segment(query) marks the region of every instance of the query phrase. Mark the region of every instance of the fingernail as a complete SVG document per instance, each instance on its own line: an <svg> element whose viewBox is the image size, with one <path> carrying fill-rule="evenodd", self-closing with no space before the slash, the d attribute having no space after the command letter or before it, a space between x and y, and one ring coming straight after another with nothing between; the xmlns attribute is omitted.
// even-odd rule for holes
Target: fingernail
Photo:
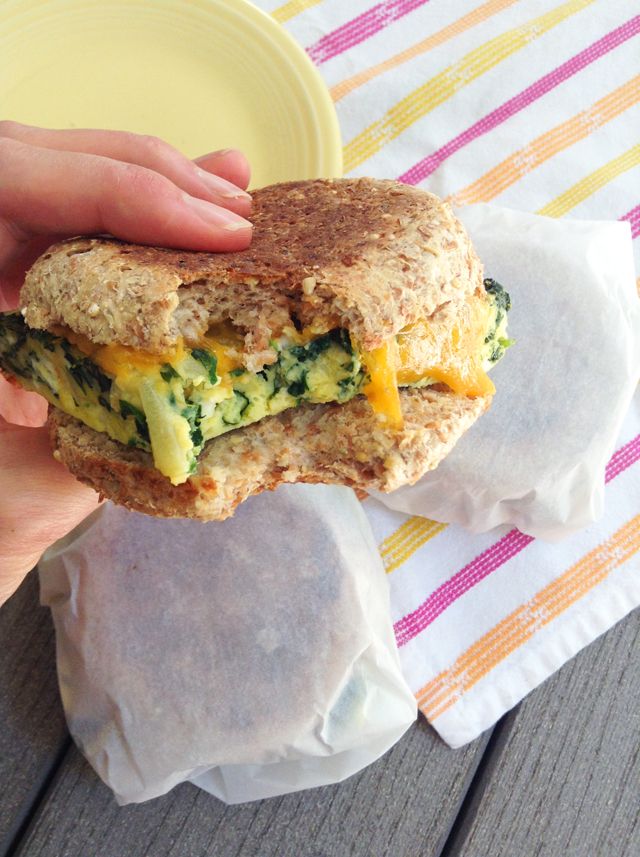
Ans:
<svg viewBox="0 0 640 857"><path fill-rule="evenodd" d="M186 205L199 217L206 222L213 225L228 231L238 231L244 229L252 229L251 223L235 213L224 208L189 195L185 194L183 198Z"/></svg>
<svg viewBox="0 0 640 857"><path fill-rule="evenodd" d="M219 150L214 150L203 154L199 156L195 159L196 163L200 162L211 157L220 156L225 156L231 153L237 152L239 150L232 148L227 148Z"/></svg>
<svg viewBox="0 0 640 857"><path fill-rule="evenodd" d="M250 195L232 183L220 177L198 167L197 170L198 175L203 184L213 193L225 199L251 199Z"/></svg>

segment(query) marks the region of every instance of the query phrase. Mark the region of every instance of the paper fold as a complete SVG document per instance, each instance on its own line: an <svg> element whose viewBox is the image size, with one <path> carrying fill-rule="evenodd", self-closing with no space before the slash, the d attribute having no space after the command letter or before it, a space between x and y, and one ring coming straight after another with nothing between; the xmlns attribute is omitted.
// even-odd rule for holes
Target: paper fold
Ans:
<svg viewBox="0 0 640 857"><path fill-rule="evenodd" d="M188 779L230 803L247 801L341 780L373 761L394 744L416 718L416 702L401 674L390 618L387 582L366 516L350 489L325 486L285 486L244 503L233 518L220 524L153 519L108 504L86 522L82 529L51 551L40 564L42 602L51 606L56 630L58 669L63 702L71 734L91 764L122 803L145 801Z"/></svg>
<svg viewBox="0 0 640 857"><path fill-rule="evenodd" d="M498 280L512 296L508 335L516 342L491 372L497 391L489 411L465 434L445 461L415 484L389 494L371 493L388 508L463 526L476 533L507 523L530 535L552 541L565 537L598 518L602 514L605 468L640 376L640 302L636 291L630 229L627 223L556 220L486 204L456 209L484 263L486 275Z"/></svg>

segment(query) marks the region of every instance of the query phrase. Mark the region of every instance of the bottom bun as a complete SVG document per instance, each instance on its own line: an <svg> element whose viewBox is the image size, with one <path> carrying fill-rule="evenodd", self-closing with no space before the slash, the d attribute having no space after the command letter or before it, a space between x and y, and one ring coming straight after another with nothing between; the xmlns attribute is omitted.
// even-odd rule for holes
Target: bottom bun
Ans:
<svg viewBox="0 0 640 857"><path fill-rule="evenodd" d="M160 517L184 517L205 520L222 520L232 515L238 505L252 495L292 482L333 483L388 492L415 481L436 466L490 403L490 397L470 399L440 388L401 389L404 430L395 433L385 429L362 395L344 404L303 405L208 441L199 458L197 470L185 483L175 486L154 467L151 454L122 445L52 407L48 422L55 455L78 479L98 491L101 496L134 510Z"/></svg>

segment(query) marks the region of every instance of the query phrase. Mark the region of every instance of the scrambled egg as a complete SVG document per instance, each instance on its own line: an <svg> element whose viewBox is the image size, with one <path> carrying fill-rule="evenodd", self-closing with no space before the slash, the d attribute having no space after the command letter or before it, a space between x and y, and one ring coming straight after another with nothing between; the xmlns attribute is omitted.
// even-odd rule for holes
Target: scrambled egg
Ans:
<svg viewBox="0 0 640 857"><path fill-rule="evenodd" d="M394 429L403 427L398 386L444 383L464 395L483 395L495 389L485 373L511 343L504 336L509 297L499 285L486 280L490 302L480 301L465 324L454 330L437 366L423 367L418 374L412 368L410 343L415 336L428 336L428 327L406 330L371 353L358 351L346 330L337 329L303 342L304 337L282 337L274 343L278 360L255 374L245 369L241 360L241 339L229 328L213 329L197 348L180 343L170 352L159 356L119 345L96 346L83 337L63 329L53 332L28 329L19 313L0 314L0 366L18 379L23 387L40 393L53 405L117 441L152 453L156 468L175 484L183 483L196 469L197 457L206 441L302 403L345 402L363 392L374 410Z"/></svg>

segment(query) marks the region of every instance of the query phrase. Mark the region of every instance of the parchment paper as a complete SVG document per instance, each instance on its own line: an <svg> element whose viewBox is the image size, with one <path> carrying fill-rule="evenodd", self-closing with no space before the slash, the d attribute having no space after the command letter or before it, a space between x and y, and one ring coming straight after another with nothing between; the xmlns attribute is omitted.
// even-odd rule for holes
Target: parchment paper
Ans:
<svg viewBox="0 0 640 857"><path fill-rule="evenodd" d="M352 491L341 487L293 485L258 496L243 504L232 519L219 524L155 519L106 504L69 537L56 545L40 563L41 598L52 609L56 630L58 673L65 712L74 740L120 803L142 801L162 794L187 779L232 804L339 781L373 761L393 745L416 718L416 702L401 674L390 620L387 582L368 522Z"/></svg>
<svg viewBox="0 0 640 857"><path fill-rule="evenodd" d="M464 436L440 466L413 485L389 494L375 493L375 497L390 508L444 522L454 522L478 533L502 524L514 525L525 533L554 542L596 520L602 512L605 468L640 375L640 306L635 285L630 229L628 223L555 220L488 205L478 205L455 210L468 230L488 275L500 281L512 296L508 335L517 341L491 373L497 390L491 407Z"/></svg>

